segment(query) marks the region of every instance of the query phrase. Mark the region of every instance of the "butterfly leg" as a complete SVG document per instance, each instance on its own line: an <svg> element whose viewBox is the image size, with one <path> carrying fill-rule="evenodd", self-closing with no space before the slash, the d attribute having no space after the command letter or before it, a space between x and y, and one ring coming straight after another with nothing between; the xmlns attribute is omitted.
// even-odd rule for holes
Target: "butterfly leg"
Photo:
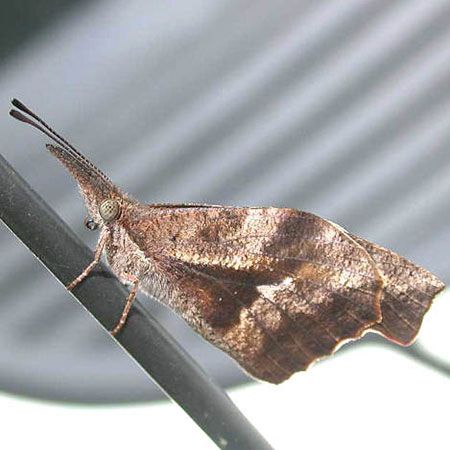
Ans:
<svg viewBox="0 0 450 450"><path fill-rule="evenodd" d="M99 262L101 258L101 256L106 244L108 236L108 232L104 231L101 235L95 249L94 260L71 282L65 287L69 290L71 290L87 277L94 268Z"/></svg>
<svg viewBox="0 0 450 450"><path fill-rule="evenodd" d="M127 275L127 277L132 284L126 303L119 321L111 332L114 337L123 327L126 321L134 300L137 294L139 283L139 279L131 275Z"/></svg>

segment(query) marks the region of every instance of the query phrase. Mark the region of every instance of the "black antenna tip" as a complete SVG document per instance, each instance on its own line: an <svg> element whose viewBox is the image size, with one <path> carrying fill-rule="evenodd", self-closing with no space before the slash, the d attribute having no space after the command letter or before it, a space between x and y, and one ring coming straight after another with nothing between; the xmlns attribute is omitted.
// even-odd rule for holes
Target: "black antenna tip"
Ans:
<svg viewBox="0 0 450 450"><path fill-rule="evenodd" d="M18 111L17 111L13 109L12 108L9 112L9 115L15 118L17 118Z"/></svg>
<svg viewBox="0 0 450 450"><path fill-rule="evenodd" d="M9 112L10 116L20 121L27 123L31 123L30 119L29 119L20 112L16 110L12 109Z"/></svg>
<svg viewBox="0 0 450 450"><path fill-rule="evenodd" d="M15 98L14 97L11 101L12 104L21 111L33 117L35 116L24 104L17 99Z"/></svg>

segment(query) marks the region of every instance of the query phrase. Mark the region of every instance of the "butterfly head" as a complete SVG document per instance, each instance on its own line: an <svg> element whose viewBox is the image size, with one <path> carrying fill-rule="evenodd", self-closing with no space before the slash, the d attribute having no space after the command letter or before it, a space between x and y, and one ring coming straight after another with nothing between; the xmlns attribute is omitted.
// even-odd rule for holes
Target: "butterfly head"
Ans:
<svg viewBox="0 0 450 450"><path fill-rule="evenodd" d="M111 225L120 217L126 197L111 181L108 177L93 164L79 151L49 126L38 116L18 100L14 99L12 103L18 110L11 110L10 114L15 118L36 128L52 139L57 145L47 144L48 151L60 161L74 178L84 199L90 217L85 220L85 226L92 230Z"/></svg>

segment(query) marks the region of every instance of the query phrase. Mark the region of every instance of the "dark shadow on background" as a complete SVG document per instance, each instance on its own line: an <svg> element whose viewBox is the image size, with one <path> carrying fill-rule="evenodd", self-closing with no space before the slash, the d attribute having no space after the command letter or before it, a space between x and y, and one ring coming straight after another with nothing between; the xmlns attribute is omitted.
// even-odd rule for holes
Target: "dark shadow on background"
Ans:
<svg viewBox="0 0 450 450"><path fill-rule="evenodd" d="M100 390L84 391L81 387L76 395L72 389L60 389L46 385L39 386L21 382L16 379L6 378L0 372L0 381L1 391L21 397L49 401L57 403L68 403L84 405L97 405L142 404L157 401L164 401L168 399L159 390L148 395L142 395L141 391L137 392L130 389L129 391L120 389L114 390ZM339 350L337 356L343 356L346 352L361 351L370 346L383 346L426 366L444 376L450 378L450 362L441 359L431 354L418 342L407 348L398 346L376 335L367 335L361 340L345 346ZM231 378L221 383L223 388L230 388L256 382L250 378L236 377L236 379Z"/></svg>
<svg viewBox="0 0 450 450"><path fill-rule="evenodd" d="M146 404L158 401L171 401L159 390L150 391L146 393L141 390L135 390L131 388L129 390L121 389L100 389L86 390L80 385L77 390L66 385L60 388L46 384L31 384L28 380L24 382L15 378L6 377L0 371L0 392L26 399L30 399L53 402L63 404L94 405L113 405L140 404ZM249 378L239 377L228 377L230 378L220 384L221 388L226 389L257 382Z"/></svg>
<svg viewBox="0 0 450 450"><path fill-rule="evenodd" d="M13 54L24 44L35 36L45 31L54 21L62 19L64 16L88 3L94 3L83 0L35 0L31 1L21 0L14 1L2 2L1 8L0 21L1 36L0 43L0 65L6 64L8 56Z"/></svg>

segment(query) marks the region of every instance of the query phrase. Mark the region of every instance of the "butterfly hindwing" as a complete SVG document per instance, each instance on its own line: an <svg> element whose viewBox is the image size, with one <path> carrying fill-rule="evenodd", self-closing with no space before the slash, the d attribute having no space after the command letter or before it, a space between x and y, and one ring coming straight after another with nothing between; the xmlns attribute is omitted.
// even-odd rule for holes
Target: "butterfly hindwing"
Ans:
<svg viewBox="0 0 450 450"><path fill-rule="evenodd" d="M438 278L426 270L416 265L399 255L389 250L358 237L352 236L356 241L366 249L377 265L385 281L385 285L381 302L382 316L382 321L374 325L373 329L382 334L387 338L401 345L408 345L413 342L420 328L424 315L430 307L433 299L445 286Z"/></svg>

